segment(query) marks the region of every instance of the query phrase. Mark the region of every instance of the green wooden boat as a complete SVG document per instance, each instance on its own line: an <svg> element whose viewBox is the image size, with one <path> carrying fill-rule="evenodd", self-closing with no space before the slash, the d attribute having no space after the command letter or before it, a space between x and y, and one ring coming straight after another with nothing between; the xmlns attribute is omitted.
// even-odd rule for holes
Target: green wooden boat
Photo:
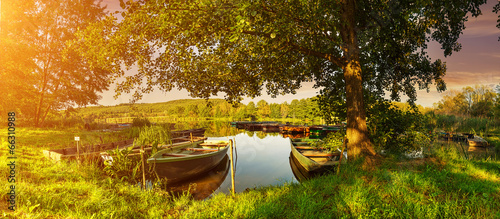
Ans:
<svg viewBox="0 0 500 219"><path fill-rule="evenodd" d="M306 181L306 180L311 178L311 172L309 172L302 167L295 158L291 151L290 153L289 159L289 163L292 170L292 172L297 180L297 181L302 182Z"/></svg>
<svg viewBox="0 0 500 219"><path fill-rule="evenodd" d="M163 149L152 155L147 161L149 165L154 167L155 172L161 177L166 177L168 183L176 183L188 179L206 172L212 169L219 164L227 153L231 141L207 141L203 142L187 143L174 147Z"/></svg>
<svg viewBox="0 0 500 219"><path fill-rule="evenodd" d="M185 136L171 139L172 144L160 145L158 147L158 149L174 148L183 147L187 144L192 143L202 143L208 138L204 137L200 137ZM142 150L140 145L132 145L133 139L128 147L124 147L119 149L120 151L125 150L131 150L127 153L127 157L135 157L139 158L141 155L140 151ZM100 153L102 160L108 164L112 165L114 158L116 155L116 150L108 150ZM145 154L146 158L152 153L153 147L150 145L146 145L143 150Z"/></svg>
<svg viewBox="0 0 500 219"><path fill-rule="evenodd" d="M340 161L341 151L335 152L331 152L327 151L320 147L314 146L321 141L314 139L308 139L307 141L301 140L298 141L290 139L291 145L291 152L298 164L304 168L307 172L321 171L332 168L339 164ZM341 161L345 162L346 158Z"/></svg>
<svg viewBox="0 0 500 219"><path fill-rule="evenodd" d="M311 135L323 135L324 129L323 131L323 126L317 125L313 126L311 126L309 127L309 131Z"/></svg>

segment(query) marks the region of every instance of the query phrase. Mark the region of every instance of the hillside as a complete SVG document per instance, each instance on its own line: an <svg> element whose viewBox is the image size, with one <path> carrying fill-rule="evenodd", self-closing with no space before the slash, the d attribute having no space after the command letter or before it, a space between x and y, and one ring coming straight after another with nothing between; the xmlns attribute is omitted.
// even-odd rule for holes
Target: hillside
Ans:
<svg viewBox="0 0 500 219"><path fill-rule="evenodd" d="M77 113L83 116L92 115L103 118L116 117L145 116L147 116L142 114L146 114L149 116L157 116L166 115L170 114L175 113L183 109L187 109L192 106L198 106L196 107L205 106L216 105L227 102L222 99L211 99L207 100L203 99L181 99L179 100L174 100L166 102L152 103L121 104L113 106L92 106L78 109Z"/></svg>

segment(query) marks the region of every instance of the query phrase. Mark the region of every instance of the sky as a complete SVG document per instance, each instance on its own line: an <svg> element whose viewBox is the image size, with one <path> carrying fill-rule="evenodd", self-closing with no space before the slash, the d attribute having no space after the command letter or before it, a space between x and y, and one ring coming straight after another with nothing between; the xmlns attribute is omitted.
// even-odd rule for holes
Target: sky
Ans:
<svg viewBox="0 0 500 219"><path fill-rule="evenodd" d="M428 52L432 60L440 59L446 63L447 68L447 72L444 78L447 86L447 91L456 90L460 90L465 86L485 85L493 88L500 83L500 41L498 41L500 34L500 30L496 27L498 15L492 12L494 6L499 0L488 0L487 4L481 6L482 14L476 18L469 16L469 20L465 23L466 27L458 41L463 46L460 52L454 52L450 57L444 57L443 52L438 43L433 42L429 43ZM253 99L249 98L244 98L242 103L247 104L251 101L257 102L261 100L265 100L269 103L282 103L286 101L289 103L294 99L300 99L313 97L319 94L319 89L312 88L314 83L304 83L295 95L285 95L272 98L263 91L261 96ZM162 92L157 89L152 93L144 95L142 99L137 103L146 103L165 102L180 99L192 99L186 90L176 90L175 88L169 92ZM437 92L435 86L431 86L430 93L423 90L417 91L417 99L416 103L426 107L432 107L434 103L438 102L446 92L442 93ZM114 105L122 103L128 103L132 95L123 94L116 99L113 98L114 94L114 87L112 86L110 90L102 93L102 98L99 102L100 105ZM102 4L108 5L107 9L112 12L116 11L121 9L118 0L104 0ZM223 98L223 95L210 97L213 98ZM403 102L406 97L402 97Z"/></svg>

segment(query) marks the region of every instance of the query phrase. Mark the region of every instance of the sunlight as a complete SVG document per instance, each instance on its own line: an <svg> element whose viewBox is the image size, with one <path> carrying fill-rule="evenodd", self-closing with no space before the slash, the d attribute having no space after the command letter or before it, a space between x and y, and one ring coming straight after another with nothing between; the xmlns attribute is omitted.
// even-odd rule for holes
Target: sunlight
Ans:
<svg viewBox="0 0 500 219"><path fill-rule="evenodd" d="M3 27L2 23L2 19L3 15L2 10L2 1L0 1L0 33L2 30L2 25Z"/></svg>

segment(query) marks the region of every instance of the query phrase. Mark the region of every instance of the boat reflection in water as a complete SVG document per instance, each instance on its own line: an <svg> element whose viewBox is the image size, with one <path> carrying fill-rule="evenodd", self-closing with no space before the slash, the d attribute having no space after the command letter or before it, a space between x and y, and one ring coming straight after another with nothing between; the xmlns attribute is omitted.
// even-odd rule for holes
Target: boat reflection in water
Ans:
<svg viewBox="0 0 500 219"><path fill-rule="evenodd" d="M195 200L202 200L208 198L214 191L218 189L224 180L225 180L230 168L230 163L228 155L225 155L221 162L217 166L211 170L194 178L174 184L167 184L167 189L174 194L182 194L188 191Z"/></svg>
<svg viewBox="0 0 500 219"><path fill-rule="evenodd" d="M309 138L310 136L310 134L308 133L291 133L293 134L287 133L283 133L281 134L283 138L297 139L302 138Z"/></svg>

